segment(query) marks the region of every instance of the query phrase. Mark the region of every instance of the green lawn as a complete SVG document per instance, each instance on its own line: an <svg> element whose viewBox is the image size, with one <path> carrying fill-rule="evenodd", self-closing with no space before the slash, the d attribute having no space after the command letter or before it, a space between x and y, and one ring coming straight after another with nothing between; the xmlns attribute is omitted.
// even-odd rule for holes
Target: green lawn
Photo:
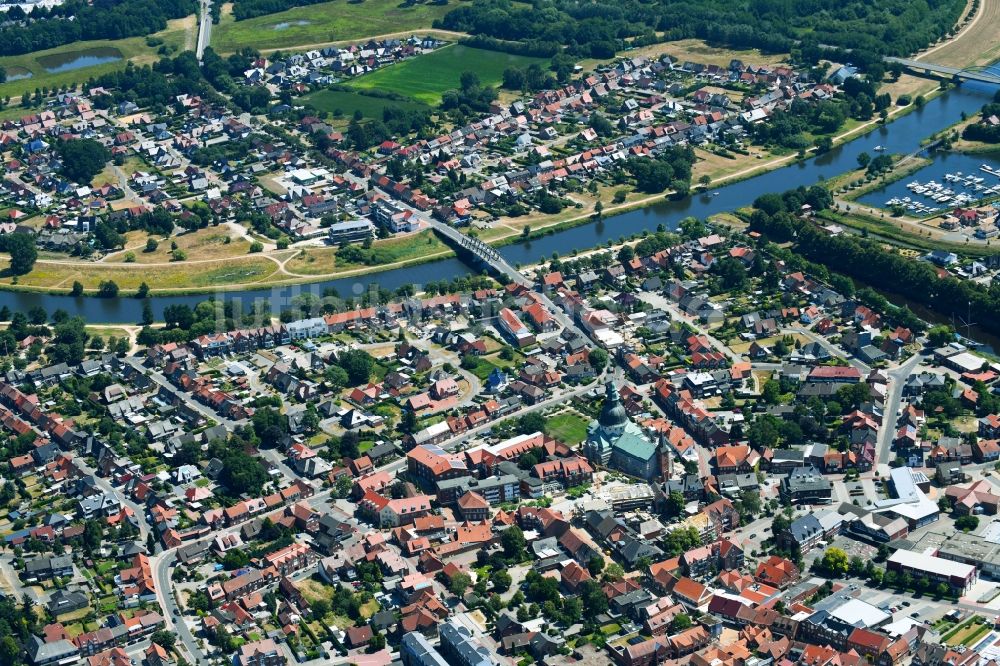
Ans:
<svg viewBox="0 0 1000 666"><path fill-rule="evenodd" d="M358 254L356 258L343 255L337 256L338 248L305 248L286 263L286 268L293 273L305 275L328 274L335 270L342 271L362 269L371 266L382 266L399 262L417 261L426 257L451 252L432 230L426 230L409 235L376 241L371 248L365 249L355 245L351 252Z"/></svg>
<svg viewBox="0 0 1000 666"><path fill-rule="evenodd" d="M476 358L477 364L475 368L470 370L468 370L481 381L485 382L486 380L493 370L498 368L497 365L483 357Z"/></svg>
<svg viewBox="0 0 1000 666"><path fill-rule="evenodd" d="M101 40L77 42L54 48L21 55L0 57L0 64L8 73L8 77L30 73L30 77L0 84L0 97L19 97L25 92L33 92L37 88L53 88L82 83L91 78L124 68L129 59L138 64L152 63L162 57L156 53L162 45L174 54L183 48L187 29L194 25L194 16L183 19L171 21L167 29L148 38L138 37L116 40ZM121 55L121 60L56 73L46 72L46 66L51 67L79 56L94 55L115 55ZM33 111L23 110L19 115L27 115ZM19 113L11 109L11 114Z"/></svg>
<svg viewBox="0 0 1000 666"><path fill-rule="evenodd" d="M545 433L552 438L570 445L577 444L585 440L587 435L588 420L574 412L563 412L548 419L545 426Z"/></svg>
<svg viewBox="0 0 1000 666"><path fill-rule="evenodd" d="M301 7L237 22L229 12L224 12L219 24L212 30L211 45L219 53L231 53L247 47L263 50L290 49L347 40L358 40L374 36L430 28L435 20L441 18L454 7L455 0L442 5L426 3L403 7L400 0L369 0L354 3L343 0L334 1Z"/></svg>
<svg viewBox="0 0 1000 666"><path fill-rule="evenodd" d="M384 108L401 108L405 110L419 110L428 108L425 104L412 100L398 100L376 97L357 92L323 89L304 96L299 99L302 104L312 107L318 111L326 111L332 113L339 111L344 118L351 118L357 110L366 118L382 119Z"/></svg>
<svg viewBox="0 0 1000 666"><path fill-rule="evenodd" d="M361 89L375 89L391 91L405 95L430 105L437 105L441 100L442 93L459 87L461 74L467 71L476 72L484 85L495 85L502 81L503 71L511 66L523 68L533 63L544 63L546 59L521 56L455 44L444 47L432 53L386 67L352 81L348 85Z"/></svg>
<svg viewBox="0 0 1000 666"><path fill-rule="evenodd" d="M963 622L943 635L942 640L946 645L951 646L963 645L968 646L974 645L984 635L989 631L989 627L981 616L976 615Z"/></svg>

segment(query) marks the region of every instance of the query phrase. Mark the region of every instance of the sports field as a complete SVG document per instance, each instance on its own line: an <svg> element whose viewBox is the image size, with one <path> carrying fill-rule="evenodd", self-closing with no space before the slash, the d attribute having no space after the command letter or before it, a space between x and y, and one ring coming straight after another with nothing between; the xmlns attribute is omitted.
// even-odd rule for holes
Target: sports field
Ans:
<svg viewBox="0 0 1000 666"><path fill-rule="evenodd" d="M430 28L434 20L442 17L454 7L454 0L445 4L422 3L404 7L399 0L366 0L362 2L349 2L345 0L335 0L235 22L228 5L224 6L220 22L211 32L211 45L218 53L231 53L247 47L263 51L321 45L344 40L359 40L374 36Z"/></svg>
<svg viewBox="0 0 1000 666"><path fill-rule="evenodd" d="M303 104L312 107L318 111L325 111L336 114L337 110L344 119L350 119L357 110L366 118L382 119L383 109L390 107L401 108L407 110L414 110L427 109L426 105L414 100L400 100L375 97L358 92L323 89L304 96L298 100Z"/></svg>
<svg viewBox="0 0 1000 666"><path fill-rule="evenodd" d="M468 71L475 72L483 85L495 85L501 82L504 70L510 67L524 68L533 63L544 65L546 59L516 55L454 44L442 48L432 53L389 66L354 80L348 84L359 89L377 89L391 91L405 95L429 105L439 105L443 92L459 88L461 74Z"/></svg>

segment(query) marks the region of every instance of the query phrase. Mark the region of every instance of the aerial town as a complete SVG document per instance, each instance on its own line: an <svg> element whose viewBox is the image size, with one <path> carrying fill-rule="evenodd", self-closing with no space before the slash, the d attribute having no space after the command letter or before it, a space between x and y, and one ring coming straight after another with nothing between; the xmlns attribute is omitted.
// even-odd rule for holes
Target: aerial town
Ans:
<svg viewBox="0 0 1000 666"><path fill-rule="evenodd" d="M461 0L234 0L17 0L0 8L0 666L1000 666L1000 285L1000 67L1000 0L848 0L739 5L719 0Z"/></svg>
<svg viewBox="0 0 1000 666"><path fill-rule="evenodd" d="M762 257L750 235L688 227L686 235L657 233L584 265L536 266L529 282L420 297L126 351L88 351L84 360L11 368L0 386L0 410L8 439L0 572L6 593L33 612L39 630L25 649L31 664L220 663L489 664L512 663L789 663L970 664L994 657L1000 584L992 582L1000 552L1000 524L991 521L1000 500L1000 404L988 387L1000 377L1000 366L936 327L919 333L819 278Z"/></svg>

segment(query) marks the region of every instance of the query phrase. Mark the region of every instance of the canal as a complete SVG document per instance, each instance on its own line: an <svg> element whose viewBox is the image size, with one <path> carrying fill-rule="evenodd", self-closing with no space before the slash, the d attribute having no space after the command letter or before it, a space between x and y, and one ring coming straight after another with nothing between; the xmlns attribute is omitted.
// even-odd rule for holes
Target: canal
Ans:
<svg viewBox="0 0 1000 666"><path fill-rule="evenodd" d="M922 139L956 122L963 113L974 114L993 96L992 86L968 83L928 101L925 106L821 155L720 188L717 195L696 194L677 201L664 200L651 206L557 232L534 240L505 246L499 250L511 264L529 264L557 252L562 256L599 245L620 237L655 229L660 223L671 230L686 216L702 218L748 205L761 193L780 192L800 186L809 186L857 167L857 157L862 151L873 155L878 145L888 153L908 154L917 150ZM217 292L215 298L239 301L244 312L255 302L266 301L273 313L281 312L301 293L320 294L325 288L334 287L342 297L361 294L373 288L395 289L405 285L418 285L450 279L473 271L468 265L457 259L447 259L358 277L268 289ZM50 312L61 309L95 323L135 323L141 320L143 300L127 297L111 299L15 291L0 291L0 304L20 312L39 305ZM164 307L182 303L192 306L211 297L207 294L156 296L149 299L155 317L161 321Z"/></svg>

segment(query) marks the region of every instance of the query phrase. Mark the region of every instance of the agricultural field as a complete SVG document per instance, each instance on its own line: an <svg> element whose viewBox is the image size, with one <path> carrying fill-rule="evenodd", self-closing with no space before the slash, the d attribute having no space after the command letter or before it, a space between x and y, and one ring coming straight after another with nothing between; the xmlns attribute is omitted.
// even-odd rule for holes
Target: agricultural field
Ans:
<svg viewBox="0 0 1000 666"><path fill-rule="evenodd" d="M220 22L211 32L211 45L218 53L232 53L248 47L263 51L322 45L340 41L357 40L386 34L401 33L431 28L434 21L442 17L453 8L453 1L445 4L416 4L404 7L398 0L367 0L363 2L350 2L346 0L334 0L330 2L301 7L236 22L228 5L224 6Z"/></svg>
<svg viewBox="0 0 1000 666"><path fill-rule="evenodd" d="M382 119L384 108L401 108L405 110L416 110L427 109L426 105L415 100L399 100L376 97L358 92L325 89L310 93L298 99L302 104L313 107L316 111L325 111L337 116L338 110L345 121L353 116L358 110L366 118Z"/></svg>
<svg viewBox="0 0 1000 666"><path fill-rule="evenodd" d="M432 53L383 68L350 82L350 86L360 89L376 89L390 91L402 94L429 105L439 105L443 92L459 88L461 74L468 71L475 72L484 85L495 85L501 82L504 70L510 67L524 68L533 63L544 64L547 59L516 55L455 44L444 47Z"/></svg>
<svg viewBox="0 0 1000 666"><path fill-rule="evenodd" d="M151 64L162 57L158 52L161 48L173 55L192 43L192 38L196 33L195 16L170 21L167 28L163 31L147 37L137 37L115 40L100 40L77 42L46 50L21 55L0 57L0 64L7 72L8 80L0 86L0 97L17 98L25 92L32 92L37 88L55 88L82 83L91 78L124 68L129 61L138 64ZM10 112L25 115L31 111L17 111L12 108Z"/></svg>

